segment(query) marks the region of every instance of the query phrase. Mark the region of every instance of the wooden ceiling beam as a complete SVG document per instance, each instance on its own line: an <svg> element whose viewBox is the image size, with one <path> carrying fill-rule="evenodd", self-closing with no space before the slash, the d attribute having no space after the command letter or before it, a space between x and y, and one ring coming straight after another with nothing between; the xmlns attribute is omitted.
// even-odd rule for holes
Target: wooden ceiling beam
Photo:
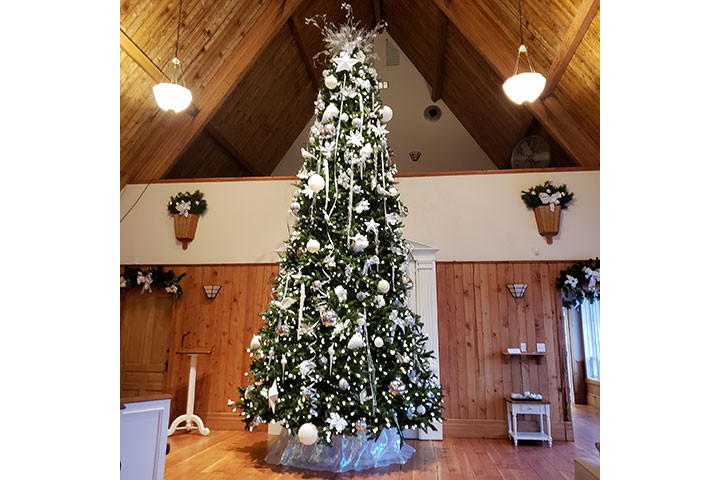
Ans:
<svg viewBox="0 0 720 480"><path fill-rule="evenodd" d="M375 23L377 25L382 19L381 0L373 0L373 11Z"/></svg>
<svg viewBox="0 0 720 480"><path fill-rule="evenodd" d="M318 77L317 72L313 66L313 62L299 34L296 22L294 15L290 15L287 22L305 67L315 90L320 90L320 81Z"/></svg>
<svg viewBox="0 0 720 480"><path fill-rule="evenodd" d="M253 176L262 176L263 174L254 167L251 163L246 161L244 157L230 141L210 122L209 122L204 129L207 134L214 139L221 148L239 165Z"/></svg>
<svg viewBox="0 0 720 480"><path fill-rule="evenodd" d="M135 44L129 36L121 29L120 32L120 45L122 50L144 71L157 83L170 81L169 77L158 67L152 61L137 44ZM195 104L192 103L183 111L194 117L200 112Z"/></svg>
<svg viewBox="0 0 720 480"><path fill-rule="evenodd" d="M436 58L432 84L431 97L432 101L435 102L439 100L442 96L443 81L444 75L447 39L448 33L448 18L442 11L438 10L439 20L439 37L435 54L435 58Z"/></svg>
<svg viewBox="0 0 720 480"><path fill-rule="evenodd" d="M549 97L543 101L538 100L526 106L539 122L548 132L580 166L595 168L600 168L599 147L577 124L570 115L559 103L555 97Z"/></svg>
<svg viewBox="0 0 720 480"><path fill-rule="evenodd" d="M255 14L251 24L247 27L241 39L209 82L197 94L195 100L200 109L199 114L194 118L177 118L169 129L161 124L148 133L158 139L148 146L145 156L136 160L133 171L128 174L131 182L144 182L164 177L174 163L203 130L235 88L239 80L258 56L266 44L285 26L288 19L303 0L270 0L263 3Z"/></svg>
<svg viewBox="0 0 720 480"><path fill-rule="evenodd" d="M563 42L558 50L558 55L551 65L547 75L547 83L543 94L543 98L550 96L559 82L591 24L599 8L600 4L600 0L584 0L578 9L573 21L564 37Z"/></svg>
<svg viewBox="0 0 720 480"><path fill-rule="evenodd" d="M497 21L484 3L467 0L452 1L448 0L432 0L436 4L492 69L498 77L501 83L513 73L517 46L500 28ZM539 99L525 106L542 125L580 166L599 167L600 161L599 147L577 124L572 118L552 96L543 100Z"/></svg>

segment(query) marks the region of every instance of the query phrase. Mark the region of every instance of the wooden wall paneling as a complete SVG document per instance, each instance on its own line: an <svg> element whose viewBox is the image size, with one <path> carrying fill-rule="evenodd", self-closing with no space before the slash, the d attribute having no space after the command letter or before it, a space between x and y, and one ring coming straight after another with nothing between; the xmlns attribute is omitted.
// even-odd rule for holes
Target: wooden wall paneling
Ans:
<svg viewBox="0 0 720 480"><path fill-rule="evenodd" d="M523 303L525 320L525 339L528 353L536 351L536 338L535 329L534 306L533 297L526 292L521 303ZM529 387L532 392L540 392L538 365L536 359L528 358L529 378ZM522 283L531 284L531 264L527 263L520 264Z"/></svg>
<svg viewBox="0 0 720 480"><path fill-rule="evenodd" d="M456 334L455 351L458 358L458 371L467 373L462 376L458 375L458 381L459 415L463 418L471 418L468 407L469 395L468 391L469 377L475 373L467 372L467 357L473 353L468 348L466 339L467 333L465 326L466 321L464 307L463 275L462 264L456 262L453 266L456 308L455 327Z"/></svg>
<svg viewBox="0 0 720 480"><path fill-rule="evenodd" d="M498 294L502 292L503 286L498 282L497 269L497 264L491 263L487 265L487 278L489 301L489 307L492 341L492 354L490 358L492 362L494 413L493 417L488 414L488 419L493 418L497 418L505 413L505 407L503 399L505 395L511 393L506 391L505 383L509 376L509 367L507 373L505 370L505 364L501 353L503 349L501 330L502 331L501 319L499 315Z"/></svg>
<svg viewBox="0 0 720 480"><path fill-rule="evenodd" d="M440 327L440 346L441 380L446 396L445 427L447 436L478 436L492 438L506 437L506 422L504 397L515 391L530 390L541 393L552 402L553 427L558 440L572 438L571 418L567 416L564 402L567 386L562 383L561 357L564 347L560 342L557 320L559 295L554 286L554 276L568 264L563 262L438 262L438 315ZM525 358L506 358L501 352L508 347L518 347L521 342L526 342L529 351L535 351L537 342L546 343L546 356L540 360ZM507 290L506 283L528 283L528 289L522 299L514 299ZM530 416L519 419L522 425L530 427L537 424L537 418Z"/></svg>
<svg viewBox="0 0 720 480"><path fill-rule="evenodd" d="M489 299L490 295L488 284L488 264L471 264L473 269L474 287L475 321L481 325L478 329L478 346L482 346L482 354L478 356L479 364L479 370L482 375L478 387L478 395L483 398L484 410L479 418L486 419L492 419L495 415L495 401L493 375L494 352L492 342L492 332Z"/></svg>
<svg viewBox="0 0 720 480"><path fill-rule="evenodd" d="M476 317L474 295L473 265L469 263L462 263L463 297L465 337L466 356L465 363L468 370L467 381L468 397L468 414L470 418L480 419L485 417L485 403L482 388L484 378L481 363L483 356L482 342L479 338L480 324Z"/></svg>
<svg viewBox="0 0 720 480"><path fill-rule="evenodd" d="M543 293L541 279L541 270L547 269L547 265L537 264L531 265L531 277L528 282L528 291L525 293L530 295L530 302L533 307L533 328L535 332L535 338L537 343L545 343L547 349L547 338L545 334L542 301ZM551 395L547 388L548 382L548 362L546 357L537 367L538 372L537 377L539 391L544 397Z"/></svg>
<svg viewBox="0 0 720 480"><path fill-rule="evenodd" d="M496 303L498 306L498 320L500 331L500 339L501 351L508 348L511 344L510 335L509 319L507 305L507 300L502 294L502 288L507 282L505 276L505 269L503 264L496 264L497 276L497 284L494 288L494 294L495 300L491 304ZM512 390L512 370L510 361L501 355L501 360L503 375L503 396L511 395ZM505 411L504 400L501 411Z"/></svg>

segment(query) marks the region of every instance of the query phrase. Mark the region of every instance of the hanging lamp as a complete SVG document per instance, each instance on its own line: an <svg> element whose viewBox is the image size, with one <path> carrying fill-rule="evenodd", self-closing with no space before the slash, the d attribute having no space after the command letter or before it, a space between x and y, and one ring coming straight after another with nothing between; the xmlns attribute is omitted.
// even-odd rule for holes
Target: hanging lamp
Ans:
<svg viewBox="0 0 720 480"><path fill-rule="evenodd" d="M518 49L513 75L504 82L503 89L508 97L517 104L530 103L536 100L540 95L545 87L546 81L544 76L534 70L527 47L524 45L522 17L522 0L519 0L520 34L520 46ZM530 70L531 71L518 74L518 69L520 57L523 52L526 56Z"/></svg>
<svg viewBox="0 0 720 480"><path fill-rule="evenodd" d="M180 0L179 5L177 33L175 55L172 60L173 68L173 72L169 82L163 82L159 83L153 87L153 91L156 102L160 108L166 111L171 110L177 113L182 111L188 107L192 100L192 95L189 89L185 87L184 75L178 58L180 25L181 25L182 0ZM180 79L183 85L178 84Z"/></svg>

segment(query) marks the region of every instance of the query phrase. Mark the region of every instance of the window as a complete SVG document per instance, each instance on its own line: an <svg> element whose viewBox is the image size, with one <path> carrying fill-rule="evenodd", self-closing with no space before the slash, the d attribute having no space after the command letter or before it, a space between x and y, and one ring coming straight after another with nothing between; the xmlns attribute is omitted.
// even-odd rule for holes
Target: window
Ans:
<svg viewBox="0 0 720 480"><path fill-rule="evenodd" d="M600 381L600 304L599 300L593 303L583 302L580 308L582 321L586 369L586 374L587 378Z"/></svg>

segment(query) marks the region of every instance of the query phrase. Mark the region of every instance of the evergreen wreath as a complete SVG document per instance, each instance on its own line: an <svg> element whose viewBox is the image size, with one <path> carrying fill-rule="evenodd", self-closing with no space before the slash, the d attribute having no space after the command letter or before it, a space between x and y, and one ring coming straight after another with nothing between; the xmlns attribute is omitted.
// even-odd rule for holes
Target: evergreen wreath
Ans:
<svg viewBox="0 0 720 480"><path fill-rule="evenodd" d="M533 209L540 206L547 205L559 205L564 208L567 208L567 205L573 198L574 193L568 192L566 183L556 188L551 181L546 181L544 184L540 184L530 188L526 191L522 191L521 197L527 207Z"/></svg>
<svg viewBox="0 0 720 480"><path fill-rule="evenodd" d="M592 303L596 300L600 300L600 259L596 258L573 264L567 269L561 271L559 276L556 281L556 288L562 292L562 302L564 307L573 308L580 305L585 301Z"/></svg>
<svg viewBox="0 0 720 480"><path fill-rule="evenodd" d="M127 266L124 270L121 276L120 283L121 290L126 290L130 288L140 288L144 291L152 292L152 287L159 288L164 288L167 293L179 298L182 294L182 288L179 281L187 274L184 273L177 277L173 270L164 271L163 266L143 270L137 267Z"/></svg>
<svg viewBox="0 0 720 480"><path fill-rule="evenodd" d="M167 207L170 214L180 214L187 217L190 214L201 215L207 208L207 202L204 198L204 193L197 190L193 193L187 192L183 193L179 191L177 195L170 197Z"/></svg>

